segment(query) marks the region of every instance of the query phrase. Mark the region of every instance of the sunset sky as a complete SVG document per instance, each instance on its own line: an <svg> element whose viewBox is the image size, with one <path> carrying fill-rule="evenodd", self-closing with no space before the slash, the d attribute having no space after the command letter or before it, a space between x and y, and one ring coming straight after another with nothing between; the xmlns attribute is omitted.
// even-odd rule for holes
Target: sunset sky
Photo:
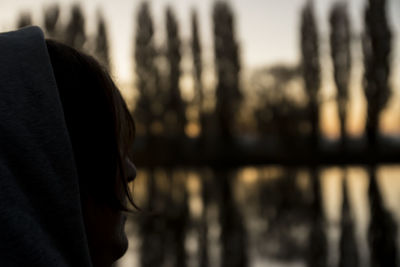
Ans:
<svg viewBox="0 0 400 267"><path fill-rule="evenodd" d="M299 31L300 11L306 0L230 0L236 14L237 36L241 49L241 58L245 74L258 67L276 64L286 64L293 65L299 63ZM113 72L115 78L119 84L132 84L134 77L134 66L132 65L135 21L139 0L85 0L80 2L87 18L87 32L92 34L95 23L96 13L99 7L104 14L107 21L111 44ZM156 24L157 40L160 45L163 41L164 23L164 8L169 4L175 9L181 28L181 35L185 43L189 40L190 35L189 26L190 10L195 7L199 12L203 46L205 50L204 60L207 67L212 64L211 10L214 0L151 0L151 4L153 16ZM22 11L31 11L35 24L41 25L43 6L56 2L61 3L61 19L65 21L69 17L68 7L78 1L68 0L55 1L51 0L1 0L0 5L0 31L6 31L14 28L18 14ZM334 96L335 88L332 82L332 70L327 43L329 34L328 19L330 8L335 0L316 0L315 6L322 45L321 49L324 78L321 95L323 99L330 99ZM356 59L353 71L351 111L349 125L349 131L354 134L359 134L362 130L364 122L361 115L365 109L363 101L361 87L362 69L360 48L355 47L353 55ZM395 94L392 105L383 120L383 130L388 133L400 132L400 68L396 67L393 71L392 83ZM390 23L395 34L394 43L393 64L400 67L400 41L396 37L400 31L400 17L394 15L400 12L400 0L389 0ZM323 106L322 125L325 134L332 137L337 136L338 130L334 101L327 100ZM364 0L346 0L349 4L353 31L355 36L359 36L362 29L362 15L365 5ZM182 83L185 90L190 90L190 83ZM130 92L124 92L129 97Z"/></svg>

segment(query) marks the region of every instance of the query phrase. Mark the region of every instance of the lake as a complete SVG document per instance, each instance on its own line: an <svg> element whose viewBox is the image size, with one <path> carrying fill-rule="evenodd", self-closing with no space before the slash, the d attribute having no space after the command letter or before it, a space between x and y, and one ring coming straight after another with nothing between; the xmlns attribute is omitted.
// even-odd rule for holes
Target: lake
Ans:
<svg viewBox="0 0 400 267"><path fill-rule="evenodd" d="M202 245L200 235L202 223L207 225L206 234L207 238L206 249L209 266L221 266L222 262L221 258L222 252L221 237L224 233L242 245L237 250L244 250L247 266L255 267L262 266L283 267L296 266L306 266L307 247L311 225L311 215L313 196L309 169L305 168L290 169L278 166L265 166L261 167L247 167L232 171L223 171L228 184L213 183L221 174L220 170L215 171L208 169L191 169L169 170L157 169L153 171L158 202L153 205L154 209L162 214L150 220L157 221L169 216L175 208L186 207L187 211L183 216L175 216L172 224L165 223L164 230L155 233L166 237L159 249L164 250L161 266L178 266L177 258L170 256L175 250L169 246L176 246L177 240L181 240L186 266L199 266ZM369 266L369 249L367 239L367 233L370 220L370 211L368 194L369 176L366 168L362 166L349 166L344 169L340 167L319 167L318 172L322 199L323 223L327 244L327 266L337 266L339 259L339 242L341 234L343 176L346 182L351 213L354 224L354 233L359 255L360 266ZM400 165L384 165L376 168L377 181L385 206L398 225L400 218ZM118 262L118 266L129 267L141 266L143 231L140 211L129 220L126 228L129 236L130 246L125 256ZM140 206L146 206L150 176L149 170L138 171L138 176L134 186L134 197ZM224 216L242 223L231 223L221 222L220 207L229 207L224 209ZM177 224L185 227L178 230L178 235L184 233L182 239L173 238L177 231L168 229ZM224 232L220 224L228 225L229 231ZM228 196L229 200L220 197L221 194ZM223 187L229 187L228 193ZM399 243L398 235L395 242ZM220 206L221 200L225 206ZM183 225L180 220L186 220Z"/></svg>

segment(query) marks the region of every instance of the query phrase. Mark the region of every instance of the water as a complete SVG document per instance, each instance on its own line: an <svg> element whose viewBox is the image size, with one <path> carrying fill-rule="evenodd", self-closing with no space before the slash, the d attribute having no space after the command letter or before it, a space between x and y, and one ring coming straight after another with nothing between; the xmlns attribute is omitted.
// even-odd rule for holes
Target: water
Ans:
<svg viewBox="0 0 400 267"><path fill-rule="evenodd" d="M291 170L276 166L267 166L263 167L247 167L231 172L229 176L233 202L242 217L246 236L248 266L296 267L305 266L304 256L310 223L308 214L312 200L312 192L310 186L310 173L306 168ZM359 166L351 166L344 169L337 167L320 167L319 172L321 184L322 201L325 218L325 230L328 246L328 266L337 266L339 255L340 222L342 209L342 182L345 175L348 188L350 204L356 230L355 234L360 258L360 266L369 266L369 251L367 243L367 233L370 217L368 197L369 176L366 168ZM156 181L160 191L171 195L173 199L182 199L182 192L187 191L187 203L191 223L187 229L184 244L187 266L198 266L199 236L197 229L193 225L201 219L205 207L202 197L202 179L215 179L216 175L210 169L202 170L176 170L170 173L172 179L168 178L167 171L157 170ZM377 167L377 180L386 207L392 214L394 219L399 223L400 215L400 165L392 165ZM220 239L222 230L220 225L218 203L218 191L211 187L210 198L207 208L208 236L208 253L210 260L210 266L221 266L221 248ZM140 266L140 253L141 241L139 237L140 228L133 218L127 226L130 243L129 252L117 263L122 267L131 267ZM144 203L146 198L146 187L149 176L149 172L141 170L135 183L134 194L139 203ZM166 260L164 266L174 266L173 261Z"/></svg>

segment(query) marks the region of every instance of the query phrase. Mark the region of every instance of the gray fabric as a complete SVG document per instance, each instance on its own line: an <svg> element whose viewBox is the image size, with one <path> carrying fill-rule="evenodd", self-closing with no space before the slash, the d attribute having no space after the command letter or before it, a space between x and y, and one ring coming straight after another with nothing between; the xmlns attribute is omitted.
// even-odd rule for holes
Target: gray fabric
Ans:
<svg viewBox="0 0 400 267"><path fill-rule="evenodd" d="M39 27L29 27L17 31L0 34L0 267L17 266L63 266L86 267L91 266L84 228L79 196L78 179L71 146L55 81L43 34Z"/></svg>

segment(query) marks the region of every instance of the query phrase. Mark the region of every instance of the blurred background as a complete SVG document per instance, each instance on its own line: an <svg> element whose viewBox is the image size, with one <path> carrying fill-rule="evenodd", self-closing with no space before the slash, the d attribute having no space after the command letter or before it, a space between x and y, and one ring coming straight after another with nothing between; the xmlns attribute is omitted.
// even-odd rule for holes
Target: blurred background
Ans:
<svg viewBox="0 0 400 267"><path fill-rule="evenodd" d="M61 41L96 57L112 74L131 110L137 129L135 152L138 176L133 185L134 199L145 212L138 212L130 218L127 227L130 243L129 251L116 265L124 267L183 266L215 266L230 267L265 266L354 267L359 266L384 267L399 266L400 174L400 2L396 0L245 0L163 0L141 1L113 0L58 1L42 0L1 0L0 5L0 31L7 31L32 24L41 26L47 37Z"/></svg>

